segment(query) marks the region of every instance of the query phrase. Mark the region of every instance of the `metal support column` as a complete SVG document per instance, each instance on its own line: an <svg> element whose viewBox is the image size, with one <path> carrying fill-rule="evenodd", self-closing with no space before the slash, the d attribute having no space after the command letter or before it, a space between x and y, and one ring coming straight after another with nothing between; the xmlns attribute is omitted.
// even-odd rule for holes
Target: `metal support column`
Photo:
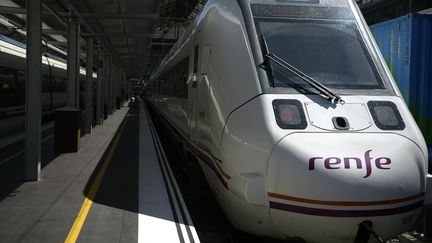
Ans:
<svg viewBox="0 0 432 243"><path fill-rule="evenodd" d="M36 181L39 179L41 166L41 68L41 41L42 43L41 35L42 31L41 18L41 1L27 0L27 52L26 56L27 64L26 89L26 125L25 148L25 181Z"/></svg>
<svg viewBox="0 0 432 243"><path fill-rule="evenodd" d="M125 93L127 99L130 95L130 93L128 87L129 85L127 72L125 72L124 80L125 84Z"/></svg>
<svg viewBox="0 0 432 243"><path fill-rule="evenodd" d="M70 16L68 22L68 34L67 71L67 107L62 108L55 110L55 152L59 154L64 153L73 153L79 151L79 143L81 135L81 121L80 98L80 84L79 80L80 72L80 26L78 21Z"/></svg>
<svg viewBox="0 0 432 243"><path fill-rule="evenodd" d="M119 95L123 101L124 96L123 93L124 93L123 90L123 71L122 69L118 70L120 71L119 76Z"/></svg>
<svg viewBox="0 0 432 243"><path fill-rule="evenodd" d="M91 133L93 117L93 62L93 38L88 38L87 40L86 69L86 74L85 97L85 117L84 134Z"/></svg>
<svg viewBox="0 0 432 243"><path fill-rule="evenodd" d="M121 92L122 100L125 100L126 98L125 82L125 73L126 72L122 71L121 87Z"/></svg>
<svg viewBox="0 0 432 243"><path fill-rule="evenodd" d="M111 115L114 111L115 98L114 93L114 78L115 80L114 71L114 62L112 58L110 58L110 68L109 72L110 72L109 78L110 76L109 83L110 81L109 90L109 95L110 93L109 100L109 105L110 103L109 110Z"/></svg>
<svg viewBox="0 0 432 243"><path fill-rule="evenodd" d="M126 72L124 72L123 77L123 84L124 96L126 100L128 96L127 91L127 85L126 76Z"/></svg>
<svg viewBox="0 0 432 243"><path fill-rule="evenodd" d="M67 105L72 108L79 108L79 82L80 66L79 61L80 53L80 26L77 19L69 18L68 31L68 42L67 65Z"/></svg>
<svg viewBox="0 0 432 243"><path fill-rule="evenodd" d="M107 115L109 115L111 114L110 110L111 102L111 97L110 99L111 93L110 94L111 86L111 56L108 56L107 59L107 64L106 75L107 73L106 80L106 102L105 100L107 107Z"/></svg>
<svg viewBox="0 0 432 243"><path fill-rule="evenodd" d="M110 69L109 60L109 56L105 54L104 57L104 62L103 66L104 70L103 83L103 91L104 89L103 95L104 99L103 104L104 118L105 120L108 116L109 110L108 112L109 106L109 67Z"/></svg>
<svg viewBox="0 0 432 243"><path fill-rule="evenodd" d="M97 76L96 101L97 101L96 106L96 117L95 117L97 126L98 125L102 125L103 123L103 80L104 76L103 71L104 56L103 54L99 54L99 63L100 63L97 70Z"/></svg>
<svg viewBox="0 0 432 243"><path fill-rule="evenodd" d="M111 57L108 57L107 70L107 96L106 94L107 100L106 99L107 107L107 112L109 116L111 113L111 104L112 96L111 91L112 85L111 87L112 72L112 68Z"/></svg>
<svg viewBox="0 0 432 243"><path fill-rule="evenodd" d="M123 69L119 68L119 73L118 77L119 75L118 86L118 95L120 98L120 100L123 100L122 89L122 79L123 81L122 76L123 76L122 74L122 70Z"/></svg>
<svg viewBox="0 0 432 243"><path fill-rule="evenodd" d="M121 71L120 67L118 67L117 72L117 83L116 81L117 89L117 96L120 102L120 108L121 106Z"/></svg>
<svg viewBox="0 0 432 243"><path fill-rule="evenodd" d="M118 74L119 79L117 83L117 88L118 96L121 97L122 97L121 91L122 85L122 71L120 67L118 70L119 73Z"/></svg>
<svg viewBox="0 0 432 243"><path fill-rule="evenodd" d="M121 101L119 95L120 97L119 86L120 81L119 76L119 67L116 63L115 70L115 102L116 100L115 105L116 103L115 109L120 109L121 107Z"/></svg>
<svg viewBox="0 0 432 243"><path fill-rule="evenodd" d="M130 81L127 81L127 90L128 96L132 96L132 85Z"/></svg>
<svg viewBox="0 0 432 243"><path fill-rule="evenodd" d="M112 67L113 72L112 85L113 89L112 90L112 111L115 112L116 110L116 102L117 92L116 87L117 77L116 72L117 74L117 66L114 62L113 64L113 69Z"/></svg>
<svg viewBox="0 0 432 243"><path fill-rule="evenodd" d="M122 69L119 69L119 77L118 88L119 86L118 90L120 99L123 104L123 91L122 93L123 87L123 73Z"/></svg>
<svg viewBox="0 0 432 243"><path fill-rule="evenodd" d="M120 96L119 88L120 80L119 76L120 72L119 66L117 64L116 67L116 78L115 83L116 91L116 95L117 97Z"/></svg>

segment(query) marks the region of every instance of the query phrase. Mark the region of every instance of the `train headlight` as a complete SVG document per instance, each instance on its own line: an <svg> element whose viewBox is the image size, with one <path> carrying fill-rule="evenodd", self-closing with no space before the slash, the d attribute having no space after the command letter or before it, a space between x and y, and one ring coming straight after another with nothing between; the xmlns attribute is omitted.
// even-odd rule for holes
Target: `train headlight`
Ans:
<svg viewBox="0 0 432 243"><path fill-rule="evenodd" d="M306 129L307 125L302 105L299 101L295 100L275 100L272 102L277 124L284 129Z"/></svg>
<svg viewBox="0 0 432 243"><path fill-rule="evenodd" d="M383 130L402 130L406 127L397 108L395 104L391 102L385 101L369 101L368 106L377 127Z"/></svg>

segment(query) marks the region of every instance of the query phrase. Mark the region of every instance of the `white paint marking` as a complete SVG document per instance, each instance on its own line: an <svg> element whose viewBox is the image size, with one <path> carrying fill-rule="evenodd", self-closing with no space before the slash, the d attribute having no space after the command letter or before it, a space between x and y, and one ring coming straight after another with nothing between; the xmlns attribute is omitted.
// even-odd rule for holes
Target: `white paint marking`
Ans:
<svg viewBox="0 0 432 243"><path fill-rule="evenodd" d="M183 235L186 237L188 235L186 229L186 225L184 225L184 221L180 211L179 208L181 206L184 212L187 222L189 222L189 226L192 236L193 240L195 243L199 243L200 241L194 226L193 225L190 215L188 211L180 190L176 181L174 175L168 162L168 160L164 151L162 150L161 152L164 159L164 170L166 174L172 178L173 182L175 188L172 188L171 184L169 184L170 190L174 198L174 194L173 191L177 191L178 193L179 200L176 199L176 209L177 213L179 216L181 223ZM156 136L156 140L160 145L161 143L158 136ZM192 239L189 240L192 241Z"/></svg>
<svg viewBox="0 0 432 243"><path fill-rule="evenodd" d="M139 180L138 193L139 197L138 234L138 242L165 242L173 243L180 242L170 205L164 182L162 176L158 163L156 152L154 148L149 126L147 122L145 110L143 109L144 103L140 103L140 110L139 145Z"/></svg>

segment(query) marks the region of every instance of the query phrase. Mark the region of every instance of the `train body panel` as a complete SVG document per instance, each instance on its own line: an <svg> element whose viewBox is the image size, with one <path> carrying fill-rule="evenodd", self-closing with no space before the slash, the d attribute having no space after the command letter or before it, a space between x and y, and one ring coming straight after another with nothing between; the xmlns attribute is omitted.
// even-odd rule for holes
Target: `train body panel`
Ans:
<svg viewBox="0 0 432 243"><path fill-rule="evenodd" d="M172 63L177 63L189 55L189 72L187 84L189 97L187 108L182 108L188 112L188 132L191 139L198 140L219 157L219 152L220 139L226 120L231 112L239 106L261 93L257 78L255 65L251 56L251 51L248 43L246 31L239 6L227 0L225 1L210 1L196 19L195 28L189 29L179 42L168 55L166 65L162 65L159 72L164 75ZM162 94L157 99L162 103L161 99L171 99ZM230 11L226 13L226 6L231 6ZM176 124L185 121L173 120ZM238 72L238 68L244 70L244 72ZM237 92L240 88L243 92Z"/></svg>
<svg viewBox="0 0 432 243"><path fill-rule="evenodd" d="M209 0L198 16L151 77L147 85L150 103L177 131L187 150L197 158L212 190L233 225L239 229L254 234L279 238L300 237L312 242L352 242L361 230L359 225L368 224L386 240L409 229L419 217L426 191L427 159L427 148L422 135L401 96L354 2L329 0L316 1L238 0ZM304 79L324 81L326 92L306 83ZM280 68L285 62L307 73L292 75L296 71ZM270 54L274 52L283 56L278 59Z"/></svg>

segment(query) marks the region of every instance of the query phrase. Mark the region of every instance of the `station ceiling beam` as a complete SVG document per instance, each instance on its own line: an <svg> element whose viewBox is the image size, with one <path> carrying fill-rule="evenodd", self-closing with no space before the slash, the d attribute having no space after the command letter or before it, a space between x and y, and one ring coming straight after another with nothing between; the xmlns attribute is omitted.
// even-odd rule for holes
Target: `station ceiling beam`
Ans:
<svg viewBox="0 0 432 243"><path fill-rule="evenodd" d="M107 47L116 48L141 48L150 49L152 45L153 46L171 46L175 44L176 43L158 42L151 42L151 43L125 44L113 45L109 45L108 43ZM67 42L47 40L46 42L53 45L63 45L63 46L67 45ZM82 43L82 46L85 46L85 43Z"/></svg>
<svg viewBox="0 0 432 243"><path fill-rule="evenodd" d="M91 36L110 37L152 37L153 35L152 33L144 32L102 32L100 33L83 33L82 37L83 36L86 37Z"/></svg>
<svg viewBox="0 0 432 243"><path fill-rule="evenodd" d="M94 30L88 20L84 18L75 6L74 4L68 1L63 0L63 2L68 8L71 11L86 25L88 29L98 41L105 50L112 55L113 58L117 59L117 62L120 62L117 53L110 49L106 47L106 42L104 42L101 38Z"/></svg>
<svg viewBox="0 0 432 243"><path fill-rule="evenodd" d="M117 48L142 48L144 47L148 49L151 47L149 46L171 46L175 44L173 43L167 43L157 42L153 42L151 43L135 44L131 44L113 45L109 45L110 47Z"/></svg>
<svg viewBox="0 0 432 243"><path fill-rule="evenodd" d="M14 7L4 6L0 6L0 14L26 14L26 9L24 8ZM43 12L43 14L50 13L48 12Z"/></svg>
<svg viewBox="0 0 432 243"><path fill-rule="evenodd" d="M176 43L172 43L158 42L154 42L149 45L156 46L171 46L175 44Z"/></svg>
<svg viewBox="0 0 432 243"><path fill-rule="evenodd" d="M114 12L94 12L92 13L81 13L81 16L88 19L90 18L94 18L103 19L103 18L108 19L118 19L116 18L125 19L158 19L158 14L156 13L149 13L121 12L122 13ZM69 13L59 13L60 16L65 16L65 18L68 14Z"/></svg>
<svg viewBox="0 0 432 243"><path fill-rule="evenodd" d="M97 4L91 0L41 0L42 7L41 12L47 27L42 32L47 42L53 45L57 45L63 48L68 46L66 40L57 36L67 36L67 25L70 19L78 21L81 27L80 39L94 38L98 50L109 55L118 66L134 74L142 74L147 71L142 69L142 62L152 57L154 53L161 53L153 62L158 62L167 49L171 48L179 37L183 28L194 18L190 14L198 10L198 6L204 0L167 0L166 11L161 14L161 0L111 0L111 4ZM21 18L13 15L25 14L25 5L21 4L21 0L11 0L21 7L0 6L0 13L12 19ZM129 67L135 62L141 63L133 68ZM81 43L81 49L86 50L85 42ZM20 25L19 30L25 30L25 25ZM138 22L131 20L139 20Z"/></svg>
<svg viewBox="0 0 432 243"><path fill-rule="evenodd" d="M92 33L87 32L85 33L81 33L82 38L83 37L92 37L96 36L103 37L152 37L153 35L152 33L144 32L90 32ZM43 29L43 33L46 34L52 34L67 35L67 31L56 30L48 29Z"/></svg>
<svg viewBox="0 0 432 243"><path fill-rule="evenodd" d="M83 18L90 19L147 19L171 21L181 21L188 20L185 18L168 17L162 18L159 17L158 13L134 12L91 12L87 13L80 13ZM17 7L0 6L0 14L24 14L26 13L25 9ZM59 17L65 17L63 18L69 17L69 12L56 12L55 14ZM49 16L53 15L53 11L44 11L41 13L45 16Z"/></svg>

